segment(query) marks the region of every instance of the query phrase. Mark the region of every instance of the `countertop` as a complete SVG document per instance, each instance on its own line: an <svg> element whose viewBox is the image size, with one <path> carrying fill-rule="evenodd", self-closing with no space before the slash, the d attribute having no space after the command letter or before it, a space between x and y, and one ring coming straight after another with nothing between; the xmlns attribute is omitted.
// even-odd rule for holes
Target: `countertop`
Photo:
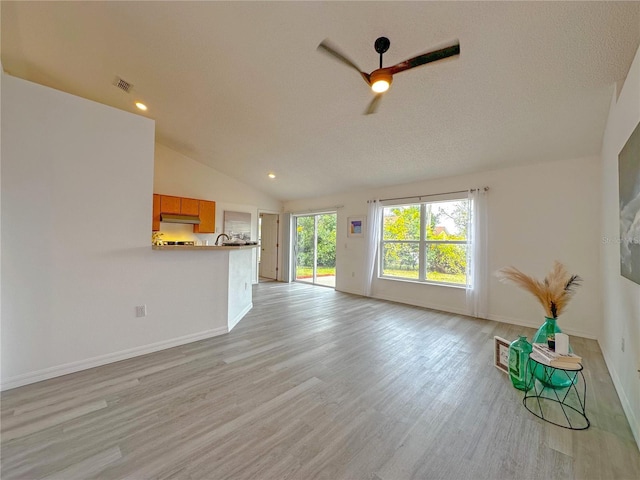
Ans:
<svg viewBox="0 0 640 480"><path fill-rule="evenodd" d="M215 250L234 250L245 249L258 248L260 245L248 245L228 246L230 245L222 246L205 246L183 245L152 245L153 250Z"/></svg>

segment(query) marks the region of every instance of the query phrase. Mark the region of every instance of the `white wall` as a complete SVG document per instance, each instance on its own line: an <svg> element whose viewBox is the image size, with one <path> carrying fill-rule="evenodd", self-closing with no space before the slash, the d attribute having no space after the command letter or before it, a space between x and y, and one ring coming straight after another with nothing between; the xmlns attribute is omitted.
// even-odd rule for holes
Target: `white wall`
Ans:
<svg viewBox="0 0 640 480"><path fill-rule="evenodd" d="M640 286L620 275L620 247L618 241L620 237L618 176L618 155L629 137L640 121L640 48L636 55L618 99L613 96L608 122L603 142L601 172L602 204L601 222L602 226L602 240L600 244L602 285L604 298L602 319L600 325L599 342L615 385L637 442L640 448ZM624 353L621 347L623 337L626 343Z"/></svg>
<svg viewBox="0 0 640 480"><path fill-rule="evenodd" d="M2 166L2 147L1 149L2 141L2 119L0 114L0 266L2 262L1 248L2 242L1 214L2 210L1 203L1 188L2 182L1 178ZM2 336L2 279L0 274L0 339ZM3 73L4 71L0 61L0 112L2 112L1 103L2 94L1 93L1 89L4 77ZM0 373L2 370L2 360L0 354ZM0 9L1 12L1 6Z"/></svg>
<svg viewBox="0 0 640 480"><path fill-rule="evenodd" d="M564 263L572 273L578 273L585 282L558 323L566 333L592 338L597 336L601 303L598 263L599 227L599 173L598 158L566 160L442 179L351 194L285 203L285 211L297 212L334 205L344 205L338 211L337 290L359 294L363 294L364 251L365 241L361 238L348 238L346 233L347 217L367 214L367 198L390 198L449 192L488 185L489 235L489 268L491 272L512 264L527 273L543 278L557 259ZM465 289L377 279L374 285L374 297L458 313L466 313ZM538 328L544 321L544 311L532 296L514 286L501 283L492 275L489 287L489 318Z"/></svg>
<svg viewBox="0 0 640 480"><path fill-rule="evenodd" d="M178 226L162 223L160 231L165 233L165 238L206 241L211 245L219 234L224 232L224 211L246 212L251 214L252 222L251 239L258 240L258 221L259 211L281 212L283 203L234 179L212 168L183 155L160 144L156 144L154 178L154 193L216 201L216 234L193 234L191 226ZM254 249L253 268L253 282L258 283L257 262Z"/></svg>
<svg viewBox="0 0 640 480"><path fill-rule="evenodd" d="M7 388L227 332L227 278L220 278L217 273L225 268L226 257L215 252L153 251L150 246L154 158L154 121L3 74L2 83L2 115L1 242L3 250L1 270L2 302L1 373L2 388ZM147 305L148 317L135 318L135 305Z"/></svg>

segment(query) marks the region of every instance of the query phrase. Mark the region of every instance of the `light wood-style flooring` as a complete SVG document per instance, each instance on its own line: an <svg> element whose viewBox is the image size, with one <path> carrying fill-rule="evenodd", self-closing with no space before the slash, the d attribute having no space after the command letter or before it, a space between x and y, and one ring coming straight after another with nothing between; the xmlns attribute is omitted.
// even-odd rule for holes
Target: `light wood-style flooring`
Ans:
<svg viewBox="0 0 640 480"><path fill-rule="evenodd" d="M572 338L573 349L583 356L587 386L587 413L592 425L587 431L571 431L542 422L522 406L522 393L512 387L507 376L493 366L493 335L515 340L520 333L532 335L531 329L355 296L320 287L270 282L254 286L254 308L230 334L7 391L1 395L1 479L291 479L362 479L377 480L436 479L640 479L640 455L596 341Z"/></svg>

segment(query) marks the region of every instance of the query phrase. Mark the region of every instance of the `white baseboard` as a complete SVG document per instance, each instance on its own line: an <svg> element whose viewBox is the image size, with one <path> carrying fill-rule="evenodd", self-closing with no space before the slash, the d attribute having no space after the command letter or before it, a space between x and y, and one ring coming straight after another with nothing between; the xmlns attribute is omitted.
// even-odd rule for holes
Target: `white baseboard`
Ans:
<svg viewBox="0 0 640 480"><path fill-rule="evenodd" d="M602 347L602 345L598 341L609 373L612 379L614 386L619 398L631 429L639 450L640 450L640 418L637 418L616 371L613 363L607 353Z"/></svg>
<svg viewBox="0 0 640 480"><path fill-rule="evenodd" d="M358 290L359 291L354 290L339 288L336 287L335 290L339 292L351 294L360 296L364 296L363 292Z"/></svg>
<svg viewBox="0 0 640 480"><path fill-rule="evenodd" d="M376 294L374 298L416 306L454 314L469 316L469 313L463 308L458 308L447 305L435 304L417 301L414 299L409 299ZM485 319L496 321L502 323L507 323L532 328L537 330L544 322L544 316L537 322L533 322L517 318L508 317L500 315L490 314ZM595 340L597 337L590 333L569 328L562 327L563 332L570 335ZM354 292L346 292L349 293L356 293Z"/></svg>
<svg viewBox="0 0 640 480"><path fill-rule="evenodd" d="M229 320L228 325L228 331L230 332L239 322L253 307L253 306L252 302L246 307L233 319Z"/></svg>
<svg viewBox="0 0 640 480"><path fill-rule="evenodd" d="M374 298L382 299L383 300L411 305L434 310L462 315L468 315L467 311L463 309L459 309L448 305L432 304L431 303L415 301L415 299L408 299L395 297L376 294Z"/></svg>
<svg viewBox="0 0 640 480"><path fill-rule="evenodd" d="M487 316L489 320L532 328L537 330L544 322L544 317L541 317L538 322L533 322L522 319L491 314ZM561 325L562 331L567 334L573 336L595 340L598 338L592 334L583 331L564 327L566 326Z"/></svg>
<svg viewBox="0 0 640 480"><path fill-rule="evenodd" d="M228 333L229 329L222 327L201 332L128 349L116 352L106 354L82 360L52 367L4 379L0 381L0 390L6 390L56 377L99 366L158 351L217 336Z"/></svg>
<svg viewBox="0 0 640 480"><path fill-rule="evenodd" d="M453 308L449 306L434 304L428 304L424 302L416 302L415 299L410 299L375 294L371 298L414 306L450 313L463 315L467 315L467 312ZM351 291L347 289L342 289L340 290L336 289L336 291L365 297L361 291Z"/></svg>

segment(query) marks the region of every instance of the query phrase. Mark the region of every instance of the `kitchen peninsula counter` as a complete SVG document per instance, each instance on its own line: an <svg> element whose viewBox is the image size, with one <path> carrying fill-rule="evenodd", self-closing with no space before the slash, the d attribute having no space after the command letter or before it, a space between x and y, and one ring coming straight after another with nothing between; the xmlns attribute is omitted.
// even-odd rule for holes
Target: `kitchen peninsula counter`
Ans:
<svg viewBox="0 0 640 480"><path fill-rule="evenodd" d="M161 262L169 262L175 272L176 279L187 275L186 284L198 284L200 291L197 301L203 302L206 307L201 310L201 315L212 320L213 325L225 324L225 333L229 332L252 308L252 274L255 257L254 249L259 245L217 246L174 245L152 245L153 250L171 251L171 253L151 254ZM192 251L206 251L206 253L198 254ZM187 286L186 291L191 292L193 288Z"/></svg>

